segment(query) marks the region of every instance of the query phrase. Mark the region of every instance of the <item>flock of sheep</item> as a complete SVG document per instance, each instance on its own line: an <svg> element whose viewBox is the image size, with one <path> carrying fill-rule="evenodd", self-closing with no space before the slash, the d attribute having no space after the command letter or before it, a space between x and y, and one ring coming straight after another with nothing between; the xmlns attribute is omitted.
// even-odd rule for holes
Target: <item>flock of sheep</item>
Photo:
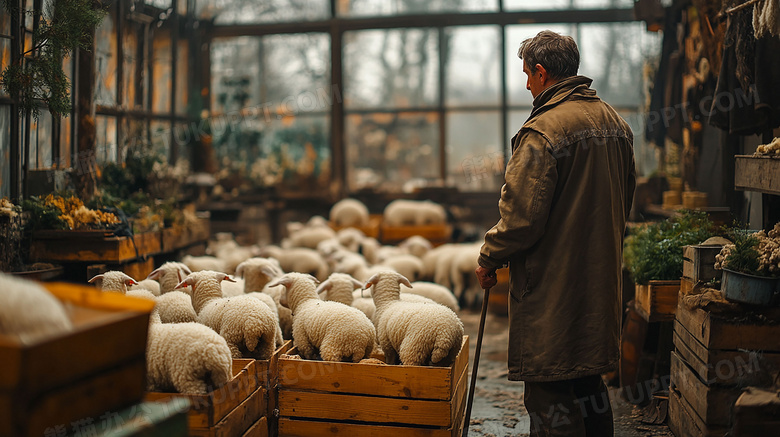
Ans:
<svg viewBox="0 0 780 437"><path fill-rule="evenodd" d="M412 237L397 246L385 246L352 227L335 232L323 217L314 217L305 224L288 224L288 236L280 246L241 247L228 235L219 235L209 246L209 257L184 257L181 262L167 262L140 282L119 271L108 272L90 279L99 289L157 301L151 319L147 350L148 390L203 394L230 381L232 358L268 359L285 339L292 339L302 358L357 362L369 358L373 350L381 348L387 364L435 365L458 353L464 328L456 313L469 286L467 277L472 277L479 249L475 244L445 245L435 248L423 237ZM29 336L68 330L70 322L56 299L36 284L0 275L0 290L24 290L0 294L0 329L0 333ZM426 201L413 204L389 204L384 218L394 223L435 223L446 218L440 206ZM346 198L331 209L331 222L344 226L365 226L368 221L368 211L360 202Z"/></svg>

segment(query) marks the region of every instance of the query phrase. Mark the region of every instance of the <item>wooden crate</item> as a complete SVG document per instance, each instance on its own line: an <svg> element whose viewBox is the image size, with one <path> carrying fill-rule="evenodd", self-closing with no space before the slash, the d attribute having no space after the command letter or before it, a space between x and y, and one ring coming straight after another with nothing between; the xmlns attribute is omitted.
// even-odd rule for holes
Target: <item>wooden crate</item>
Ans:
<svg viewBox="0 0 780 437"><path fill-rule="evenodd" d="M735 418L732 436L737 437L767 436L777 434L778 429L780 429L780 396L777 390L767 390L750 387L740 396L735 405Z"/></svg>
<svg viewBox="0 0 780 437"><path fill-rule="evenodd" d="M279 361L279 435L292 436L323 436L337 434L357 437L384 435L423 436L459 436L461 432L468 381L468 337L464 336L459 353L450 367L433 367L345 363L287 359L283 356Z"/></svg>
<svg viewBox="0 0 780 437"><path fill-rule="evenodd" d="M228 417L242 404L244 409L251 407L253 412L259 403L260 409L255 418L240 432L244 432L264 414L264 389L258 386L256 365L256 361L252 359L233 359L232 371L234 376L226 385L205 395L174 393L150 392L146 393L145 400L150 401L167 401L173 398L179 397L188 399L192 405L188 414L188 424L192 434L197 430L201 434L208 434L208 429L216 428L219 424L224 428L223 420L228 419L232 422L236 422L237 416ZM250 404L244 405L253 395L254 397Z"/></svg>
<svg viewBox="0 0 780 437"><path fill-rule="evenodd" d="M160 253L161 249L160 232L151 232L139 234L134 236L135 246L129 237L107 237L97 234L90 236L74 231L47 231L34 234L31 246L31 258L36 261L55 262L99 262L111 264L123 264L141 257Z"/></svg>
<svg viewBox="0 0 780 437"><path fill-rule="evenodd" d="M683 277L688 279L695 284L699 282L708 282L714 279L719 279L721 275L721 271L715 269L715 258L723 246L710 246L696 245L694 246L685 246L683 249Z"/></svg>
<svg viewBox="0 0 780 437"><path fill-rule="evenodd" d="M278 363L281 355L287 353L293 346L292 340L287 340L281 347L277 349L269 360L257 361L256 370L256 378L260 387L263 387L266 392L266 407L265 416L268 418L267 423L267 431L269 435L276 435L276 430L278 426L278 415L274 413L278 406Z"/></svg>
<svg viewBox="0 0 780 437"><path fill-rule="evenodd" d="M691 406L681 397L679 392L672 388L669 395L668 416L668 425L673 434L677 437L723 437L727 431L727 427L711 427L706 425L699 416L693 412Z"/></svg>
<svg viewBox="0 0 780 437"><path fill-rule="evenodd" d="M371 237L376 239L380 239L380 230L382 226L382 222L383 218L382 214L371 214L369 218L369 224L365 226L354 227L364 233L367 237ZM336 231L338 231L348 227L342 226L338 226L332 222L329 223L330 227Z"/></svg>
<svg viewBox="0 0 780 437"><path fill-rule="evenodd" d="M670 281L663 281L651 280L648 285L636 285L636 293L635 298L637 310L644 319L649 322L668 321L674 320L674 315L676 311L678 296L680 288L680 280Z"/></svg>
<svg viewBox="0 0 780 437"><path fill-rule="evenodd" d="M269 435L268 422L266 417L263 417L254 424L241 436L244 437L268 437Z"/></svg>
<svg viewBox="0 0 780 437"><path fill-rule="evenodd" d="M198 243L207 243L209 236L209 223L208 219L199 219L198 224L191 228L186 229L181 227L175 227L165 228L160 232L161 248L161 252L170 252L188 247Z"/></svg>
<svg viewBox="0 0 780 437"><path fill-rule="evenodd" d="M452 232L452 227L447 224L416 226L388 226L383 223L381 227L381 235L380 240L385 244L393 244L404 240L412 236L418 235L423 237L434 243L444 243L449 242Z"/></svg>
<svg viewBox="0 0 780 437"><path fill-rule="evenodd" d="M145 355L149 319L154 303L148 300L129 297L116 293L102 293L90 287L61 283L46 283L45 287L62 302L67 304L74 330L64 334L50 336L34 343L23 344L14 338L0 335L0 435L41 436L46 428L70 425L73 421L89 418L95 419L106 412L137 403L142 399L145 385Z"/></svg>

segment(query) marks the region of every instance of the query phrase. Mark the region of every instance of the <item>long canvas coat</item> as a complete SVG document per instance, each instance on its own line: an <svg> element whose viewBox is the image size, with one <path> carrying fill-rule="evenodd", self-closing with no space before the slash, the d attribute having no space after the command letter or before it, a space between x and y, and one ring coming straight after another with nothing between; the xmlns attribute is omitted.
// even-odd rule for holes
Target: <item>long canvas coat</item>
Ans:
<svg viewBox="0 0 780 437"><path fill-rule="evenodd" d="M508 264L510 269L510 298L509 379L540 382L571 379L603 373L615 369L618 361L621 312L621 271L622 243L626 222L632 203L636 178L631 129L612 107L600 100L591 86L592 79L575 75L553 85L535 98L531 115L513 139L513 152L507 167L499 204L500 220L486 235L479 259L481 267L496 268Z"/></svg>

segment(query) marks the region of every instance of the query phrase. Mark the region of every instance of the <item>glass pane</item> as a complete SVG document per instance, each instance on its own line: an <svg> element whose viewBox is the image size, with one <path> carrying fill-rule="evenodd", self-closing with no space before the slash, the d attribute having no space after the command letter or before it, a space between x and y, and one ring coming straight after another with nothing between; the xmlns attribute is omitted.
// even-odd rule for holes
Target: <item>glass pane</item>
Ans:
<svg viewBox="0 0 780 437"><path fill-rule="evenodd" d="M200 19L211 19L216 18L215 24L258 23L325 20L330 17L330 0L269 0L261 2L254 0L210 0L210 1L197 1L196 13Z"/></svg>
<svg viewBox="0 0 780 437"><path fill-rule="evenodd" d="M576 25L556 24L539 25L535 24L533 25L525 25L507 26L506 31L506 51L507 85L508 101L510 105L515 105L532 106L533 99L530 91L526 89L527 77L523 70L523 62L517 55L519 47L523 40L533 37L543 30L549 30L567 35L574 35L576 32Z"/></svg>
<svg viewBox="0 0 780 437"><path fill-rule="evenodd" d="M646 59L660 54L661 44L661 34L646 31L644 23L615 23L609 24L597 23L580 25L578 43L581 54L580 74L590 77L594 80L592 86L603 100L615 106L636 106L642 104L642 87L643 67Z"/></svg>
<svg viewBox="0 0 780 437"><path fill-rule="evenodd" d="M279 104L294 100L304 105L309 102L302 102L304 94L314 93L318 95L323 91L330 95L329 85L330 79L330 39L328 34L294 34L292 35L274 35L263 38L261 67L260 72L261 102ZM317 108L321 111L327 111L329 108Z"/></svg>
<svg viewBox="0 0 780 437"><path fill-rule="evenodd" d="M136 89L137 78L136 73L138 52L136 26L130 24L125 31L123 37L123 69L124 67L123 76L124 85L123 107L139 109L142 108L143 102L136 103L137 96Z"/></svg>
<svg viewBox="0 0 780 437"><path fill-rule="evenodd" d="M176 113L180 115L186 115L188 112L188 89L189 79L192 72L189 71L188 61L189 45L186 40L180 40L178 44L177 63L176 92Z"/></svg>
<svg viewBox="0 0 780 437"><path fill-rule="evenodd" d="M97 136L96 141L96 159L98 163L116 162L118 154L117 149L117 123L115 117L96 116L96 123Z"/></svg>
<svg viewBox="0 0 780 437"><path fill-rule="evenodd" d="M114 14L107 14L104 18L100 26L96 29L95 42L96 49L95 54L96 83L95 86L95 103L98 105L111 106L117 106L116 98L117 46L116 32L114 22Z"/></svg>
<svg viewBox="0 0 780 437"><path fill-rule="evenodd" d="M543 2L536 0L504 0L504 9L508 11L523 10L549 10L572 9L596 9L619 8L628 8L633 6L633 0L547 0Z"/></svg>
<svg viewBox="0 0 780 437"><path fill-rule="evenodd" d="M436 29L393 29L346 32L344 36L344 84L345 106L349 108L415 108L436 106L438 102L439 73L438 68L438 37Z"/></svg>
<svg viewBox="0 0 780 437"><path fill-rule="evenodd" d="M410 192L421 186L440 184L439 118L436 112L410 113L389 113L349 114L346 119L346 155L348 186L351 191L368 188L394 192Z"/></svg>
<svg viewBox="0 0 780 437"><path fill-rule="evenodd" d="M437 0L427 1L411 0L389 1L365 0L345 0L337 2L339 15L356 17L357 16L373 16L430 13L435 12L486 12L498 10L498 0Z"/></svg>
<svg viewBox="0 0 780 437"><path fill-rule="evenodd" d="M145 150L147 143L148 145L147 132L147 122L143 120L137 120L128 118L124 118L121 124L121 128L119 132L119 142L120 146L119 155L120 160L124 160L128 149L141 150Z"/></svg>
<svg viewBox="0 0 780 437"><path fill-rule="evenodd" d="M155 156L159 157L163 162L167 162L169 157L171 141L171 124L167 121L162 121L155 120L150 121L151 141L151 153Z"/></svg>
<svg viewBox="0 0 780 437"><path fill-rule="evenodd" d="M261 104L260 86L261 88L259 55L260 51L260 39L255 37L241 37L228 39L215 39L211 45L211 66L212 86L211 91L212 111L216 113L225 113L249 106L256 106Z"/></svg>
<svg viewBox="0 0 780 437"><path fill-rule="evenodd" d="M45 109L41 109L37 120L31 116L30 125L30 145L28 157L31 169L42 169L52 167L53 162L52 145L52 118L49 112Z"/></svg>
<svg viewBox="0 0 780 437"><path fill-rule="evenodd" d="M446 106L469 105L498 105L500 100L500 69L499 48L500 28L495 26L465 27L447 28L445 32L446 41L441 44L448 49L446 68L446 87L445 102Z"/></svg>
<svg viewBox="0 0 780 437"><path fill-rule="evenodd" d="M0 162L0 197L6 197L10 196L10 111L10 106L4 105L0 105L0 158L3 158Z"/></svg>
<svg viewBox="0 0 780 437"><path fill-rule="evenodd" d="M504 158L501 146L500 131L500 111L481 111L479 112L451 112L447 114L447 143L446 147L447 161L447 173L448 185L453 185L464 191L497 191L503 183Z"/></svg>
<svg viewBox="0 0 780 437"><path fill-rule="evenodd" d="M153 82L152 111L158 113L165 113L170 112L171 108L171 46L170 31L167 29L156 29L154 33L153 46Z"/></svg>
<svg viewBox="0 0 780 437"><path fill-rule="evenodd" d="M0 38L0 71L4 71L11 62L11 40L6 38ZM0 34L5 35L10 35L10 15L6 12L4 8L0 8ZM2 86L0 86L0 95L6 96L7 94Z"/></svg>

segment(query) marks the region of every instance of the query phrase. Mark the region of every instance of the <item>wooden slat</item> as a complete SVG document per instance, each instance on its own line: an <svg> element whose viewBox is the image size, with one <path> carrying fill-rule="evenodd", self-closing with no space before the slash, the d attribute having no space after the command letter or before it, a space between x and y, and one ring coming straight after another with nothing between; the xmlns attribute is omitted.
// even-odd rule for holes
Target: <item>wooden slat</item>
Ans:
<svg viewBox="0 0 780 437"><path fill-rule="evenodd" d="M751 156L743 155L735 156L735 189L739 190L756 191L768 194L780 195L780 160L768 157L764 158L755 158Z"/></svg>
<svg viewBox="0 0 780 437"><path fill-rule="evenodd" d="M146 299L137 298L123 295L119 293L105 293L98 291L93 287L71 284L62 282L42 283L46 289L61 301L71 303L78 306L99 310L112 311L132 311L146 313L151 313L154 307L155 303Z"/></svg>
<svg viewBox="0 0 780 437"><path fill-rule="evenodd" d="M294 391L279 389L279 404L280 416L287 417L313 418L334 420L408 424L447 427L451 426L451 407L450 402L354 395Z"/></svg>
<svg viewBox="0 0 780 437"><path fill-rule="evenodd" d="M262 386L268 390L272 389L276 385L276 381L278 374L278 364L280 356L288 352L292 347L292 340L287 340L282 346L276 349L269 360L256 360L256 378L260 386Z"/></svg>
<svg viewBox="0 0 780 437"><path fill-rule="evenodd" d="M680 280L675 281L652 281L647 285L636 285L636 292L635 299L637 303L637 309L644 319L650 322L667 321L673 321L677 306L677 300L680 288Z"/></svg>
<svg viewBox="0 0 780 437"><path fill-rule="evenodd" d="M465 406L468 389L468 376L469 374L468 369L464 368L458 381L451 404L451 409L452 417L451 428L453 437L460 437L465 413Z"/></svg>
<svg viewBox="0 0 780 437"><path fill-rule="evenodd" d="M685 246L683 249L683 256L684 260L683 267L683 277L690 278L694 283L700 281L706 282L720 276L720 271L715 269L716 256L720 251L723 246L707 246L698 245L694 246Z"/></svg>
<svg viewBox="0 0 780 437"><path fill-rule="evenodd" d="M390 426L382 424L363 424L349 423L327 422L288 418L282 417L279 421L279 435L291 437L328 437L333 436L356 437L387 437L391 436L416 437L452 437L452 431L448 429L436 428L418 428L399 426Z"/></svg>
<svg viewBox="0 0 780 437"><path fill-rule="evenodd" d="M126 363L121 367L95 375L77 382L45 393L34 399L23 400L8 394L0 394L0 435L27 436L42 436L46 428L90 417L96 418L108 411L117 410L140 401L143 395L146 361L142 358Z"/></svg>
<svg viewBox="0 0 780 437"><path fill-rule="evenodd" d="M111 270L120 270L128 275L133 278L140 280L147 277L154 269L154 257L150 257L145 260L134 262L118 266Z"/></svg>
<svg viewBox="0 0 780 437"><path fill-rule="evenodd" d="M760 385L772 380L770 373L774 369L780 369L780 353L774 352L755 352L752 357L750 352L744 351L729 350L707 349L688 332L679 322L675 322L674 343L678 353L691 367L702 380L712 384L725 385Z"/></svg>
<svg viewBox="0 0 780 437"><path fill-rule="evenodd" d="M283 359L279 359L279 389L321 391L325 392L359 394L417 399L431 399L446 400L451 399L457 380L458 372L465 368L468 361L468 338L464 337L453 367L432 367L331 362Z"/></svg>
<svg viewBox="0 0 780 437"><path fill-rule="evenodd" d="M680 393L681 397L691 405L692 411L696 414L709 426L728 426L732 415L733 405L741 393L741 389L737 387L710 386L701 381L696 374L682 359L676 352L672 352L671 367L671 381Z"/></svg>
<svg viewBox="0 0 780 437"><path fill-rule="evenodd" d="M174 397L183 397L189 399L192 405L188 415L188 423L190 428L206 428L213 427L229 413L256 391L258 385L255 375L254 360L248 359L233 359L233 378L224 386L206 395L201 395L173 393L147 392L144 400L151 401L167 401Z"/></svg>
<svg viewBox="0 0 780 437"><path fill-rule="evenodd" d="M241 437L268 437L269 433L268 426L268 422L266 417L262 417L245 432Z"/></svg>
<svg viewBox="0 0 780 437"><path fill-rule="evenodd" d="M771 325L769 324L759 325L744 323L731 323L712 315L708 312L698 308L691 310L685 307L681 300L678 306L676 317L679 323L698 341L705 347L709 349L736 350L742 349L780 352L780 324Z"/></svg>
<svg viewBox="0 0 780 437"><path fill-rule="evenodd" d="M102 262L117 264L128 262L142 256L154 255L161 252L160 232L148 232L134 236L135 246L129 237L112 237L100 239L87 239L76 236L72 238L35 238L31 244L31 258L41 261Z"/></svg>
<svg viewBox="0 0 780 437"><path fill-rule="evenodd" d="M233 437L242 435L256 423L265 412L265 405L264 401L265 397L264 389L260 388L254 392L246 399L242 402L214 426L207 428L198 428L190 427L189 431L189 435L195 437Z"/></svg>
<svg viewBox="0 0 780 437"><path fill-rule="evenodd" d="M680 394L674 390L670 390L668 412L668 423L670 429L676 437L723 437L727 433L727 428L723 427L708 427L692 410L685 400L681 399Z"/></svg>

